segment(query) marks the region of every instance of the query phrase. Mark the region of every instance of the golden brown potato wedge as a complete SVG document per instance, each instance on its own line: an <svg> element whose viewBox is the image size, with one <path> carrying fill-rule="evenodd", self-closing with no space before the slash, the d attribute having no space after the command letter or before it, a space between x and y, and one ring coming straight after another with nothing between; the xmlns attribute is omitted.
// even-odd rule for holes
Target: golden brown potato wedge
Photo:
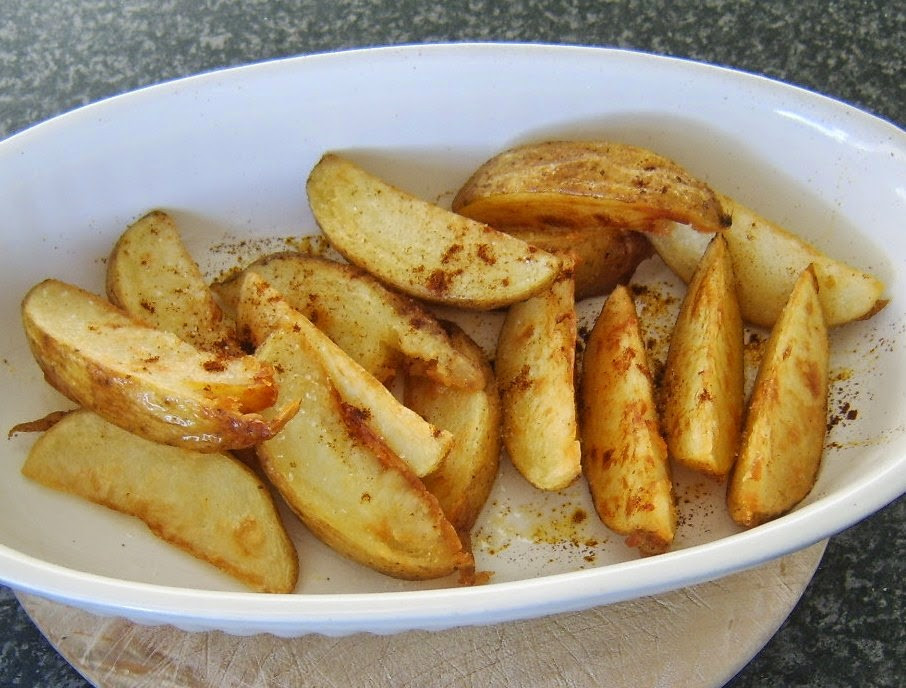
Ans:
<svg viewBox="0 0 906 688"><path fill-rule="evenodd" d="M67 415L37 440L22 467L23 475L48 487L71 493L141 519L159 537L208 562L259 592L288 593L295 588L299 569L296 551L284 528L267 487L242 463L225 453L201 453L151 442L114 426L90 411L80 410Z"/></svg>
<svg viewBox="0 0 906 688"><path fill-rule="evenodd" d="M742 526L754 526L787 512L810 492L815 482L823 451L827 425L828 391L828 336L818 292L818 280L810 266L800 276L769 338L753 389L739 454L728 488L727 501L731 517Z"/></svg>
<svg viewBox="0 0 906 688"><path fill-rule="evenodd" d="M604 523L614 531L628 536L626 542L646 554L658 553L668 548L673 541L678 523L666 445L659 431L651 377L634 303L626 286L617 286L607 299L588 339L584 355L579 402L583 471L587 479L596 510Z"/></svg>
<svg viewBox="0 0 906 688"><path fill-rule="evenodd" d="M646 235L636 231L604 227L589 226L573 228L506 228L506 232L546 251L560 256L569 255L574 262L575 300L609 294L616 285L628 282L641 262L653 255L653 249Z"/></svg>
<svg viewBox="0 0 906 688"><path fill-rule="evenodd" d="M425 579L441 577L473 564L472 555L464 550L456 531L444 515L437 500L407 466L362 421L362 411L343 402L306 337L290 328L277 328L255 353L276 368L281 397L303 399L299 412L277 436L259 445L258 454L265 472L292 509L317 537L347 557L389 575L406 579Z"/></svg>
<svg viewBox="0 0 906 688"><path fill-rule="evenodd" d="M503 425L502 430L503 443L513 464L528 481L540 489L559 490L573 482L581 474L581 458L576 417L575 388L575 357L577 328L572 271L567 267L549 289L509 308L498 338L495 360L497 378L501 396Z"/></svg>
<svg viewBox="0 0 906 688"><path fill-rule="evenodd" d="M106 276L106 289L109 300L133 317L155 328L171 332L200 349L208 351L221 351L237 355L241 353L232 324L224 315L207 285L198 266L185 247L175 223L168 213L159 210L150 212L128 227L116 243L109 257Z"/></svg>
<svg viewBox="0 0 906 688"><path fill-rule="evenodd" d="M743 324L740 314L732 265L723 235L715 235L689 285L671 337L664 373L664 432L671 457L683 465L721 480L727 476L735 459L740 439L744 406Z"/></svg>
<svg viewBox="0 0 906 688"><path fill-rule="evenodd" d="M500 153L481 165L458 192L452 203L453 211L503 230L510 228L552 228L614 227L658 233L662 220L669 219L689 224L704 232L722 231L731 221L710 187L673 161L646 149L622 143L601 141L548 141L520 146Z"/></svg>
<svg viewBox="0 0 906 688"><path fill-rule="evenodd" d="M483 377L479 368L453 346L448 335L432 314L412 299L390 290L361 269L324 258L298 253L284 252L265 257L251 264L244 271L212 286L227 308L235 310L240 285L245 272L253 271L260 275L285 298L290 305L304 315L370 373L386 383L392 379L399 368L404 365L412 372L429 377L443 385L479 389L483 386Z"/></svg>
<svg viewBox="0 0 906 688"><path fill-rule="evenodd" d="M244 275L237 305L237 321L242 329L248 329L256 345L261 344L273 330L282 327L291 329L306 340L308 349L324 370L345 405L357 410L361 417L361 422L375 433L420 477L435 471L449 452L453 444L453 435L429 423L416 413L399 402L383 384L359 365L300 313L291 307L280 294L255 272L249 272Z"/></svg>
<svg viewBox="0 0 906 688"><path fill-rule="evenodd" d="M426 488L436 496L448 519L460 533L465 534L472 528L480 513L496 480L500 453L500 401L494 373L486 357L478 345L465 332L450 323L452 344L481 370L484 384L478 391L440 385L423 376L411 376L406 380L405 395L406 404L433 424L451 432L455 438L454 446L438 470L422 479Z"/></svg>
<svg viewBox="0 0 906 688"><path fill-rule="evenodd" d="M23 302L22 313L26 337L46 380L65 396L123 428L151 440L200 451L222 451L251 446L273 435L295 410L291 403L265 419L256 412L273 404L277 396L271 367L250 356L235 358L198 350L175 335L142 324L94 294L56 280L47 280L30 289Z"/></svg>
<svg viewBox="0 0 906 688"><path fill-rule="evenodd" d="M772 327L787 300L795 282L804 269L812 263L819 285L819 294L827 324L831 326L869 317L886 305L883 283L873 276L827 255L797 236L729 197L720 195L723 205L733 216L732 226L724 232L737 278L740 306L744 320L756 325ZM674 225L669 233L651 237L652 244L666 264L685 281L689 281L707 244L707 238L682 225Z"/></svg>
<svg viewBox="0 0 906 688"><path fill-rule="evenodd" d="M338 155L326 154L312 171L306 184L310 206L319 225L332 244L346 259L407 294L432 302L475 309L493 309L522 300L548 286L556 276L560 266L557 258L518 239L414 197L386 183Z"/></svg>

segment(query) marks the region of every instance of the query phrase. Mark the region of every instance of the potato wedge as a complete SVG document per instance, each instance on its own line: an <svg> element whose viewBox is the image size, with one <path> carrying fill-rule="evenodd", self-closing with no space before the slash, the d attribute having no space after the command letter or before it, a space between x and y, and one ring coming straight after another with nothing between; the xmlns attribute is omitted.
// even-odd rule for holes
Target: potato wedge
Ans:
<svg viewBox="0 0 906 688"><path fill-rule="evenodd" d="M757 525L789 511L810 492L816 479L823 451L827 425L828 395L828 337L819 295L818 281L813 269L809 266L796 282L787 304L770 335L754 385L739 454L728 488L727 499L730 515L738 523L745 526Z"/></svg>
<svg viewBox="0 0 906 688"><path fill-rule="evenodd" d="M428 579L447 575L459 568L473 565L472 555L464 550L456 531L444 515L437 500L407 466L362 421L362 411L342 401L309 341L300 333L288 328L277 328L255 353L276 368L281 397L303 399L299 412L277 436L261 444L257 449L264 471L292 509L317 537L349 558L391 576L407 579Z"/></svg>
<svg viewBox="0 0 906 688"><path fill-rule="evenodd" d="M309 202L318 224L333 246L348 260L405 293L431 302L476 309L494 309L522 300L548 286L555 278L560 266L557 258L518 239L414 197L386 183L338 155L327 153L313 169L307 181Z"/></svg>
<svg viewBox="0 0 906 688"><path fill-rule="evenodd" d="M75 402L98 413L108 421L148 439L199 451L222 451L250 446L274 435L296 409L291 403L264 419L257 412L273 404L277 396L271 367L250 356L235 358L201 351L174 335L142 324L94 294L56 280L45 280L31 289L22 302L22 316L28 343L49 384Z"/></svg>
<svg viewBox="0 0 906 688"><path fill-rule="evenodd" d="M37 440L22 467L23 475L50 488L71 493L143 520L154 534L218 568L259 592L288 593L295 589L299 567L296 551L284 528L267 487L242 463L225 453L201 453L154 443L129 433L85 409L68 414Z"/></svg>
<svg viewBox="0 0 906 688"><path fill-rule="evenodd" d="M513 464L526 479L540 490L559 490L573 482L581 474L581 454L579 445L575 401L575 356L577 333L573 275L568 266L549 289L509 308L499 335L495 357L496 373L502 401L503 443Z"/></svg>
<svg viewBox="0 0 906 688"><path fill-rule="evenodd" d="M745 375L743 353L743 324L740 314L732 265L723 235L715 235L704 255L687 291L671 336L664 374L663 429L671 457L679 463L722 480L728 475L736 456L742 427Z"/></svg>
<svg viewBox="0 0 906 688"><path fill-rule="evenodd" d="M614 531L627 536L627 545L636 547L644 554L663 552L673 542L677 525L677 516L666 446L658 426L651 376L634 303L626 286L617 286L607 299L589 336L584 354L579 401L583 472L587 479L596 510L603 522Z"/></svg>
<svg viewBox="0 0 906 688"><path fill-rule="evenodd" d="M407 405L433 424L451 432L455 438L454 446L438 470L423 479L424 485L438 500L449 521L465 537L476 521L496 480L500 454L500 399L493 370L482 350L464 331L449 322L452 344L481 370L484 384L478 391L442 386L423 376L408 376L405 387L405 400Z"/></svg>
<svg viewBox="0 0 906 688"><path fill-rule="evenodd" d="M630 230L592 226L575 228L523 228L509 227L504 231L541 249L559 256L569 255L574 263L575 296L576 300L609 294L616 285L628 282L641 262L653 255L654 251L645 234Z"/></svg>
<svg viewBox="0 0 906 688"><path fill-rule="evenodd" d="M512 228L566 228L601 227L629 229L657 233L664 219L687 223L704 232L719 232L729 225L730 219L711 188L673 161L643 148L621 143L601 141L548 141L520 146L494 156L478 168L455 196L451 206L454 211L502 230Z"/></svg>
<svg viewBox="0 0 906 688"><path fill-rule="evenodd" d="M792 233L731 198L720 194L722 204L733 215L733 224L724 232L738 282L740 307L744 320L753 324L769 328L774 325L798 277L806 267L813 264L819 287L819 295L825 315L827 325L832 326L870 317L886 304L883 283L871 275L830 257ZM652 244L665 263L684 281L689 282L708 240L686 226L674 225L669 233L651 237Z"/></svg>
<svg viewBox="0 0 906 688"><path fill-rule="evenodd" d="M448 335L432 314L412 299L390 290L359 268L320 257L300 253L284 252L265 257L251 264L243 271L211 286L227 308L235 310L240 285L245 272L254 270L286 299L289 305L303 314L370 373L386 383L391 380L403 364L413 373L426 376L443 385L479 390L483 387L483 376L480 369L453 346Z"/></svg>
<svg viewBox="0 0 906 688"><path fill-rule="evenodd" d="M237 305L237 320L241 328L248 329L256 345L260 344L278 327L288 328L300 334L307 342L307 349L324 370L345 404L360 414L362 423L368 427L419 476L425 476L436 470L453 446L453 436L445 430L436 427L399 402L383 384L360 366L303 315L291 307L282 296L255 272L247 272L244 277Z"/></svg>
<svg viewBox="0 0 906 688"><path fill-rule="evenodd" d="M202 350L241 354L232 323L226 318L207 285L199 268L185 247L175 223L168 213L157 210L147 214L128 227L115 244L108 260L106 279L106 291L109 300L133 317L153 327L173 333Z"/></svg>

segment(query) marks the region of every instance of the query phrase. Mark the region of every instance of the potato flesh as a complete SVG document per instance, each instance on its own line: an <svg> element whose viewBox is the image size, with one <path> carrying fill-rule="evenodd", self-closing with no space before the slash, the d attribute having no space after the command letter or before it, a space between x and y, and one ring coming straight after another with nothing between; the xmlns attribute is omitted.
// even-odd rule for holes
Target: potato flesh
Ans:
<svg viewBox="0 0 906 688"><path fill-rule="evenodd" d="M814 270L807 268L799 278L768 340L753 390L739 454L728 488L727 501L731 517L743 526L754 526L787 512L807 495L814 485L823 452L827 425L828 391L828 338Z"/></svg>
<svg viewBox="0 0 906 688"><path fill-rule="evenodd" d="M530 144L502 152L481 165L459 191L452 203L453 211L504 230L510 227L527 229L602 227L658 232L664 219L670 219L689 224L704 232L721 232L729 223L729 218L712 189L673 161L643 148L615 142L597 141L548 141Z"/></svg>
<svg viewBox="0 0 906 688"><path fill-rule="evenodd" d="M461 352L469 357L482 372L484 384L478 391L439 385L422 376L410 376L406 381L405 396L406 404L433 424L452 433L455 438L453 448L438 470L423 479L424 485L438 500L449 521L463 537L471 530L481 511L495 482L499 464L500 450L500 400L494 373L484 354L474 341L458 328L451 333L452 344Z"/></svg>
<svg viewBox="0 0 906 688"><path fill-rule="evenodd" d="M653 255L653 248L644 233L615 228L590 226L575 228L526 228L508 227L504 231L541 249L559 256L568 256L574 263L575 299L579 300L609 294L616 285L627 283L641 262Z"/></svg>
<svg viewBox="0 0 906 688"><path fill-rule="evenodd" d="M285 252L268 256L251 264L241 273L214 286L215 292L234 310L244 272L254 271L280 292L289 304L308 318L363 367L383 382L390 381L402 365L443 385L481 390L483 382L481 371L452 346L448 335L429 312L413 300L391 291L368 274L353 266L314 256Z"/></svg>
<svg viewBox="0 0 906 688"><path fill-rule="evenodd" d="M328 153L312 170L307 185L310 206L319 225L332 244L346 259L407 294L431 302L476 309L494 309L522 300L548 286L556 276L560 266L557 258L518 239L414 197L386 183L339 156Z"/></svg>
<svg viewBox="0 0 906 688"><path fill-rule="evenodd" d="M449 432L435 427L398 401L388 389L360 366L301 314L289 306L282 296L254 272L246 273L240 293L237 315L241 327L249 329L256 344L263 342L276 328L292 329L306 340L308 349L323 368L345 403L358 409L363 423L367 425L419 476L424 476L437 469L452 447L453 437Z"/></svg>
<svg viewBox="0 0 906 688"><path fill-rule="evenodd" d="M298 577L298 558L265 485L248 468L227 454L195 452L151 442L114 426L92 412L81 410L67 415L37 440L22 467L23 475L48 487L70 493L141 519L157 536L226 572L258 592L292 593Z"/></svg>
<svg viewBox="0 0 906 688"><path fill-rule="evenodd" d="M315 535L339 552L385 574L406 579L425 579L441 577L472 563L471 555L464 550L455 530L444 515L440 505L408 467L362 423L358 410L343 402L306 339L290 329L276 329L255 354L276 367L281 396L304 399L299 411L277 436L259 445L258 452L264 471L293 510Z"/></svg>
<svg viewBox="0 0 906 688"><path fill-rule="evenodd" d="M267 421L255 412L273 404L276 396L272 369L252 357L228 358L200 351L172 334L142 325L102 299L79 288L54 280L47 280L33 287L24 299L22 309L24 328L30 347L48 382L71 400L102 415L108 421L151 440L201 451L218 451L248 447L272 436L293 410L290 405Z"/></svg>
<svg viewBox="0 0 906 688"><path fill-rule="evenodd" d="M109 300L133 317L155 328L173 333L202 350L241 354L231 322L226 319L208 287L198 266L186 249L172 217L162 211L152 211L131 225L119 238L108 260L106 289Z"/></svg>
<svg viewBox="0 0 906 688"><path fill-rule="evenodd" d="M521 474L538 489L559 490L573 482L581 474L581 455L578 438L575 397L575 351L577 335L577 323L574 300L574 284L571 271L565 271L549 289L509 308L499 336L495 360L503 413L502 436L509 457Z"/></svg>
<svg viewBox="0 0 906 688"><path fill-rule="evenodd" d="M618 533L628 536L626 542L646 554L662 552L672 543L676 532L677 518L666 445L659 431L651 378L634 304L626 287L618 286L607 299L589 336L584 354L579 408L582 445L582 468L587 479L596 510L605 525Z"/></svg>
<svg viewBox="0 0 906 688"><path fill-rule="evenodd" d="M736 295L735 280L724 237L718 234L711 242L689 286L672 334L664 374L664 432L671 458L682 464L719 479L726 478L735 459L740 437L744 404L743 326Z"/></svg>
<svg viewBox="0 0 906 688"><path fill-rule="evenodd" d="M809 265L813 265L819 285L819 294L827 325L833 326L871 316L885 305L883 282L871 275L830 257L805 241L735 200L722 195L722 203L733 216L733 223L723 234L727 241L738 283L740 307L745 321L768 328L774 325L798 277ZM650 237L653 245L666 264L685 281L689 281L708 240L686 226L674 225L668 233Z"/></svg>

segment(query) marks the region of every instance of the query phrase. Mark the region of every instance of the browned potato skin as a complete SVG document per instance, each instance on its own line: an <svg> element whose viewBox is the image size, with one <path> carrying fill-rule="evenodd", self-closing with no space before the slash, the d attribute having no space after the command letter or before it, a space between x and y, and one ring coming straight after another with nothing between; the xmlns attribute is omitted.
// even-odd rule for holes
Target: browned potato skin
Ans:
<svg viewBox="0 0 906 688"><path fill-rule="evenodd" d="M147 214L128 227L115 244L109 257L106 278L106 293L111 302L135 318L155 328L171 332L202 350L223 352L238 355L242 353L231 322L226 318L207 285L199 268L185 247L173 218L165 212L157 210Z"/></svg>
<svg viewBox="0 0 906 688"><path fill-rule="evenodd" d="M8 432L8 439L20 433L44 432L50 429L68 415L79 409L63 410L53 411L40 418L15 424Z"/></svg>
<svg viewBox="0 0 906 688"><path fill-rule="evenodd" d="M568 256L572 258L576 300L609 294L616 285L628 282L641 262L653 255L653 247L644 233L610 227L544 228L523 228L509 227L504 231L555 255Z"/></svg>
<svg viewBox="0 0 906 688"><path fill-rule="evenodd" d="M414 197L386 183L336 154L326 154L315 167L306 181L309 203L318 224L335 249L349 261L368 271L382 281L411 296L435 303L479 310L496 309L524 299L548 286L557 275L561 265L556 257L509 235Z"/></svg>
<svg viewBox="0 0 906 688"><path fill-rule="evenodd" d="M717 234L712 240L688 288L672 334L664 374L664 432L670 454L678 463L721 480L727 476L735 460L740 438L744 405L743 325L737 300L734 273L724 237Z"/></svg>
<svg viewBox="0 0 906 688"><path fill-rule="evenodd" d="M771 334L755 381L738 458L728 488L727 500L730 516L739 524L748 527L758 525L789 511L811 491L819 470L826 435L828 400L828 346L827 328L818 294L817 280L813 268L809 267L801 275Z"/></svg>
<svg viewBox="0 0 906 688"><path fill-rule="evenodd" d="M241 272L211 286L228 308L234 311L242 278L246 272L254 271L281 293L290 305L304 315L370 373L385 383L391 381L399 368L405 367L411 372L426 376L440 384L478 390L484 385L480 370L452 346L448 335L429 311L412 299L389 289L361 269L321 257L291 252L280 252L257 260Z"/></svg>
<svg viewBox="0 0 906 688"><path fill-rule="evenodd" d="M669 219L688 224L703 232L720 232L731 223L712 189L673 161L643 148L615 142L597 141L547 141L524 145L500 153L482 164L458 192L452 203L453 211L503 230L510 228L550 228L613 227L652 232L661 231L661 221Z"/></svg>
<svg viewBox="0 0 906 688"><path fill-rule="evenodd" d="M627 545L637 547L644 554L654 554L667 550L673 541L678 524L666 445L659 431L650 370L647 364L646 353L634 304L627 287L618 285L607 299L588 339L584 355L579 407L582 444L582 465L597 512L604 523L616 532L627 536Z"/></svg>
<svg viewBox="0 0 906 688"><path fill-rule="evenodd" d="M275 366L281 396L303 399L299 412L278 435L258 446L258 454L265 473L297 515L315 535L337 551L358 562L390 576L415 580L441 577L475 564L438 502L403 461L386 447L363 421L362 410L343 403L304 337L288 328L277 328L255 353Z"/></svg>
<svg viewBox="0 0 906 688"><path fill-rule="evenodd" d="M561 490L581 475L581 455L578 438L575 397L575 359L577 328L572 271L567 267L549 289L509 308L498 338L495 362L503 413L502 437L513 466L535 487L545 490Z"/></svg>
<svg viewBox="0 0 906 688"><path fill-rule="evenodd" d="M272 501L269 490L249 468L227 454L197 452L150 442L112 425L90 411L79 410L67 415L37 440L23 465L22 474L48 487L71 493L143 520L155 535L210 563L258 592L289 593L295 588L299 568L297 554Z"/></svg>
<svg viewBox="0 0 906 688"><path fill-rule="evenodd" d="M452 433L456 439L453 448L438 470L423 479L424 485L438 500L448 519L463 537L471 530L489 496L498 472L501 444L499 431L501 414L499 394L494 373L488 360L478 345L464 332L454 324L447 323L452 341L457 350L468 356L481 371L484 384L480 390L471 390L443 386L421 376L411 376L406 379L405 394L406 404L430 422Z"/></svg>
<svg viewBox="0 0 906 688"><path fill-rule="evenodd" d="M256 412L273 404L277 394L272 368L249 356L231 359L200 351L172 334L142 324L94 294L56 280L47 280L33 287L23 300L22 311L25 334L35 358L50 385L75 402L98 413L108 421L153 441L200 451L223 451L251 446L274 435L296 408L291 404L275 413L268 421Z"/></svg>

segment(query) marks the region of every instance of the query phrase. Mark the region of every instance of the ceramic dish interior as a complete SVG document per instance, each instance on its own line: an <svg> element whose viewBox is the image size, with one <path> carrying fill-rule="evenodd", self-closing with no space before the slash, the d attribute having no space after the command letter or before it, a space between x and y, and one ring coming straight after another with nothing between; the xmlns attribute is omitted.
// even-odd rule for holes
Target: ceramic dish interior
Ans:
<svg viewBox="0 0 906 688"><path fill-rule="evenodd" d="M6 441L0 468L0 580L16 588L135 621L250 634L385 632L496 622L624 600L725 575L816 542L867 516L906 491L906 346L906 233L906 135L899 128L828 98L755 76L685 61L615 50L521 45L465 44L399 47L301 57L211 73L138 91L69 113L0 142L0 228L3 238L0 315L5 326L0 382L3 428L70 405L45 384L20 331L19 302L30 285L51 276L102 292L105 256L124 226L154 207L174 214L188 246L209 276L317 230L307 206L303 181L324 151L340 151L414 195L446 204L471 171L488 157L517 143L552 138L605 138L642 145L674 159L716 187L886 282L891 304L875 317L833 330L831 411L834 415L818 483L792 514L744 532L726 517L722 486L676 471L681 524L673 551L643 559L598 522L583 481L557 493L539 493L504 463L493 493L472 536L479 569L493 573L489 584L463 589L451 579L415 584L387 578L341 558L312 538L289 514L284 514L300 550L302 575L295 595L251 594L217 571L154 538L139 521L29 483L18 471L34 437L20 434ZM633 281L665 295L679 295L683 286L656 257L642 264ZM489 349L500 314L455 315ZM601 302L592 300L579 308L582 325L590 325Z"/></svg>

